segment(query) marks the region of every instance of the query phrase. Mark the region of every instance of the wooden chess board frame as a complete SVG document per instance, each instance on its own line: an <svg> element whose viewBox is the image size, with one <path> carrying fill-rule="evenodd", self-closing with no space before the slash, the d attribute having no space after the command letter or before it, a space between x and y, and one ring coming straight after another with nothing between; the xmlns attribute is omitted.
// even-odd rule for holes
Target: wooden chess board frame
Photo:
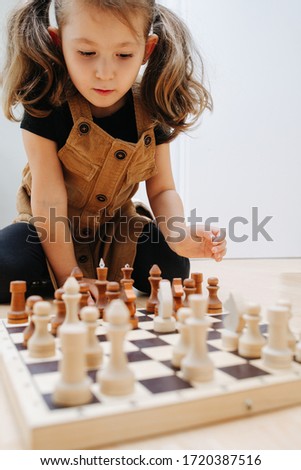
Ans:
<svg viewBox="0 0 301 470"><path fill-rule="evenodd" d="M294 361L290 370L268 370L263 367L260 359L247 361L235 354L221 351L220 334L222 328L221 316L212 318L213 324L208 333L208 342L209 353L217 366L214 381L158 393L146 391L143 384L148 381L137 380L135 395L120 398L104 397L100 395L98 384L94 382L92 391L97 399L95 403L74 407L53 409L47 405L40 386L34 381L25 356L18 347L19 341L15 339L22 334L20 325L8 325L6 320L0 321L0 371L19 424L25 447L29 449L86 449L94 447L103 448L108 445L190 428L240 417L244 417L301 403L301 364ZM155 336L151 329L152 315L145 316L144 311L139 311L140 318L139 329L129 332L129 340L133 334L137 344L145 338ZM246 369L263 371L257 375L240 378L231 377L224 372L236 367L238 371ZM176 339L176 334L163 334L158 338L167 341L167 346L159 351L164 351L165 359L169 346L171 352ZM181 372L170 369L170 378L181 380ZM49 360L35 360L31 363L43 368ZM163 367L163 363L149 361L149 367ZM156 379L159 384L164 382L161 371ZM53 374L51 370L43 376L43 381L47 382L47 377ZM104 336L105 326L100 326L99 334ZM152 352L156 352L156 348L152 348ZM11 334L12 329L17 333Z"/></svg>

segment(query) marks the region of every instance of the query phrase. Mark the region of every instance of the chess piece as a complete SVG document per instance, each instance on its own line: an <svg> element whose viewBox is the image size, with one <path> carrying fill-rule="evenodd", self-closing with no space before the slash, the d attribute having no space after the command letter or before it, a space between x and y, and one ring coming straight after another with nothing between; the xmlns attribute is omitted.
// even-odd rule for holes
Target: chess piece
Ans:
<svg viewBox="0 0 301 470"><path fill-rule="evenodd" d="M149 272L150 275L148 279L151 286L151 293L146 303L146 309L148 313L155 313L155 307L158 303L158 294L159 284L162 279L161 275L161 271L158 265L153 265Z"/></svg>
<svg viewBox="0 0 301 470"><path fill-rule="evenodd" d="M202 295L202 290L203 274L199 272L194 272L196 273L191 273L191 277L195 282L196 292L194 293Z"/></svg>
<svg viewBox="0 0 301 470"><path fill-rule="evenodd" d="M191 315L191 309L187 307L182 307L177 311L178 323L177 328L179 332L179 336L178 341L173 347L172 360L172 365L175 367L180 368L182 359L187 355L189 347L190 341L190 332L189 327L187 324L187 320Z"/></svg>
<svg viewBox="0 0 301 470"><path fill-rule="evenodd" d="M63 322L64 322L66 314L66 305L62 297L64 293L64 288L60 288L55 291L53 303L55 308L55 314L53 318L51 320L51 334L55 336L57 335L58 329Z"/></svg>
<svg viewBox="0 0 301 470"><path fill-rule="evenodd" d="M123 289L121 299L123 300L129 311L130 317L130 322L133 330L138 328L138 318L136 314L136 295L133 288L133 283L129 280L124 280L123 283Z"/></svg>
<svg viewBox="0 0 301 470"><path fill-rule="evenodd" d="M246 311L244 317L246 324L245 330L244 330L239 338L238 343L238 352L240 356L251 359L260 358L261 356L262 347L266 344L266 340L264 336L260 333L259 323L261 319L260 314L260 306L256 304L248 303Z"/></svg>
<svg viewBox="0 0 301 470"><path fill-rule="evenodd" d="M159 282L158 301L158 315L154 319L154 331L157 332L164 333L171 332L176 330L176 320L173 314L173 299L170 281L165 279L164 279Z"/></svg>
<svg viewBox="0 0 301 470"><path fill-rule="evenodd" d="M107 336L111 343L111 352L109 361L105 367L97 373L97 379L101 392L106 395L118 396L119 395L128 395L134 392L135 377L128 365L126 355L123 349L124 340L127 333L131 327L129 321L129 313L127 308L121 299L114 299L108 306L106 312L108 324L107 327Z"/></svg>
<svg viewBox="0 0 301 470"><path fill-rule="evenodd" d="M78 323L79 321L78 313L79 309L79 303L81 298L81 294L79 293L80 287L78 282L75 277L71 276L66 280L63 287L64 291L62 295L62 299L64 300L66 308L66 315L63 324L72 323Z"/></svg>
<svg viewBox="0 0 301 470"><path fill-rule="evenodd" d="M296 345L295 352L295 359L296 361L301 363L301 336L300 338Z"/></svg>
<svg viewBox="0 0 301 470"><path fill-rule="evenodd" d="M61 345L62 357L59 364L60 377L54 388L52 399L55 404L62 406L79 406L90 402L92 398L91 388L92 380L88 376L86 370L86 361L85 350L87 337L87 333L85 325L81 321L73 322L68 321L63 323L60 327L58 332ZM68 284L67 287L70 295L70 289Z"/></svg>
<svg viewBox="0 0 301 470"><path fill-rule="evenodd" d="M268 341L262 350L262 357L264 365L271 368L287 368L291 366L293 353L291 349L288 346L287 330L288 328L289 312L287 307L280 306L276 306L269 308L267 312L268 330Z"/></svg>
<svg viewBox="0 0 301 470"><path fill-rule="evenodd" d="M134 284L134 280L131 277L133 270L134 269L127 264L121 270L123 274L123 278L120 280L120 284L122 288L125 282L128 284L130 283L132 285Z"/></svg>
<svg viewBox="0 0 301 470"><path fill-rule="evenodd" d="M104 262L103 259L101 259L99 265L100 266L96 268L97 272L97 279L100 281L107 281L107 278L108 268L106 267Z"/></svg>
<svg viewBox="0 0 301 470"><path fill-rule="evenodd" d="M32 335L27 342L27 346L30 357L39 358L45 358L50 357L55 355L55 339L48 330L48 325L50 320L51 308L51 304L46 301L35 302L33 309L32 319L35 325L34 331Z"/></svg>
<svg viewBox="0 0 301 470"><path fill-rule="evenodd" d="M224 317L223 323L225 328L221 332L221 336L223 349L227 351L238 351L238 345L239 337L243 330L245 323L244 315L246 311L246 306L244 301L240 294L236 292L230 292L229 297L225 303L225 308L229 313Z"/></svg>
<svg viewBox="0 0 301 470"><path fill-rule="evenodd" d="M83 274L80 268L76 266L76 267L73 268L70 274L71 277L73 277L79 282L83 280Z"/></svg>
<svg viewBox="0 0 301 470"><path fill-rule="evenodd" d="M208 303L208 313L211 314L217 314L222 313L222 303L218 297L217 292L219 288L218 283L218 278L214 277L209 277L207 283L208 281L208 285L207 288L209 292Z"/></svg>
<svg viewBox="0 0 301 470"><path fill-rule="evenodd" d="M104 280L96 280L95 283L98 293L97 302L96 300L96 305L99 311L99 318L103 318L104 312L104 310L108 302L108 300L106 294L108 281Z"/></svg>
<svg viewBox="0 0 301 470"><path fill-rule="evenodd" d="M81 297L79 301L79 311L86 306L87 306L91 297L89 288L89 284L88 284L84 282L80 282L79 285L79 292L81 295Z"/></svg>
<svg viewBox="0 0 301 470"><path fill-rule="evenodd" d="M179 309L183 307L183 302L184 292L181 278L174 278L172 282L173 303L173 308L175 315L176 319L177 317L177 313Z"/></svg>
<svg viewBox="0 0 301 470"><path fill-rule="evenodd" d="M28 297L25 304L25 310L28 316L28 319L29 323L23 332L23 344L26 348L29 339L32 335L34 331L35 327L35 325L32 319L33 312L33 308L36 302L40 301L44 301L42 297L37 295L33 295L29 297Z"/></svg>
<svg viewBox="0 0 301 470"><path fill-rule="evenodd" d="M212 324L206 315L208 304L207 300L204 296L197 294L192 294L189 298L191 312L191 316L186 320L190 333L190 343L187 355L181 360L181 369L185 380L198 382L209 381L213 379L214 371L214 365L208 353L206 340L208 327Z"/></svg>
<svg viewBox="0 0 301 470"><path fill-rule="evenodd" d="M291 349L294 353L295 352L296 344L296 339L289 326L289 321L288 322L288 327L287 331L288 341L288 345ZM290 301L285 299L281 299L277 301L277 305L286 307L288 309L289 313L289 320L292 318L292 305Z"/></svg>
<svg viewBox="0 0 301 470"><path fill-rule="evenodd" d="M97 306L84 306L80 311L80 317L86 326L87 332L87 339L84 352L86 361L86 368L89 370L94 369L98 369L102 361L103 357L103 352L102 347L95 333L97 325L97 320L99 317L99 312Z"/></svg>
<svg viewBox="0 0 301 470"><path fill-rule="evenodd" d="M104 309L102 317L104 321L107 321L106 312L107 309L109 304L114 300L119 299L121 295L120 286L118 282L112 281L111 282L107 282L107 285L105 295L107 299L107 304L105 308Z"/></svg>
<svg viewBox="0 0 301 470"><path fill-rule="evenodd" d="M183 283L184 287L183 287L185 295L185 297L183 301L183 306L185 307L189 307L189 296L195 294L196 294L195 280L191 278L186 278Z"/></svg>
<svg viewBox="0 0 301 470"><path fill-rule="evenodd" d="M7 320L9 324L19 324L26 323L28 319L27 313L25 309L25 305L26 281L20 281L16 280L10 282L10 288L11 298L10 309L7 314Z"/></svg>

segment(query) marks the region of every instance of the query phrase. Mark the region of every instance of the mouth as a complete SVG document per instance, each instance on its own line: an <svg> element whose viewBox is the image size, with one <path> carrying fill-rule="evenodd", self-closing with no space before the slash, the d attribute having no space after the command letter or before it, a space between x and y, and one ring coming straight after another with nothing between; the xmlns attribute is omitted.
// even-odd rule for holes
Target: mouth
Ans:
<svg viewBox="0 0 301 470"><path fill-rule="evenodd" d="M102 89L94 89L95 92L101 95L106 96L111 94L111 92L112 94L114 90Z"/></svg>

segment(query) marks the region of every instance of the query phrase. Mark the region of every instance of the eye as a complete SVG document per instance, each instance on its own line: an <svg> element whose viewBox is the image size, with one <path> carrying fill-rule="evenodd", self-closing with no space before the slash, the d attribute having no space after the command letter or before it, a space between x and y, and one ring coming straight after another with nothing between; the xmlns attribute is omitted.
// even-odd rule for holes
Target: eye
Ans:
<svg viewBox="0 0 301 470"><path fill-rule="evenodd" d="M117 54L118 57L122 59L125 59L133 57L133 54L128 54L120 53L122 54Z"/></svg>
<svg viewBox="0 0 301 470"><path fill-rule="evenodd" d="M95 52L85 51L78 51L79 54L84 57L89 57L95 55Z"/></svg>

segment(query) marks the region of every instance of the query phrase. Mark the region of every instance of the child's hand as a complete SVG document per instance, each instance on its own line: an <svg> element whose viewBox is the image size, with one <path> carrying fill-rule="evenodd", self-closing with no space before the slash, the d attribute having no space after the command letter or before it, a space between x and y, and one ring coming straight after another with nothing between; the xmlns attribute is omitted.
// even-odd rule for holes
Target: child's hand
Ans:
<svg viewBox="0 0 301 470"><path fill-rule="evenodd" d="M178 240L169 245L178 255L190 258L212 258L218 262L222 260L226 253L226 246L225 233L218 228L211 228L211 230L205 230L204 226L200 225L193 226L187 226L185 230L185 238L183 238L182 233Z"/></svg>

